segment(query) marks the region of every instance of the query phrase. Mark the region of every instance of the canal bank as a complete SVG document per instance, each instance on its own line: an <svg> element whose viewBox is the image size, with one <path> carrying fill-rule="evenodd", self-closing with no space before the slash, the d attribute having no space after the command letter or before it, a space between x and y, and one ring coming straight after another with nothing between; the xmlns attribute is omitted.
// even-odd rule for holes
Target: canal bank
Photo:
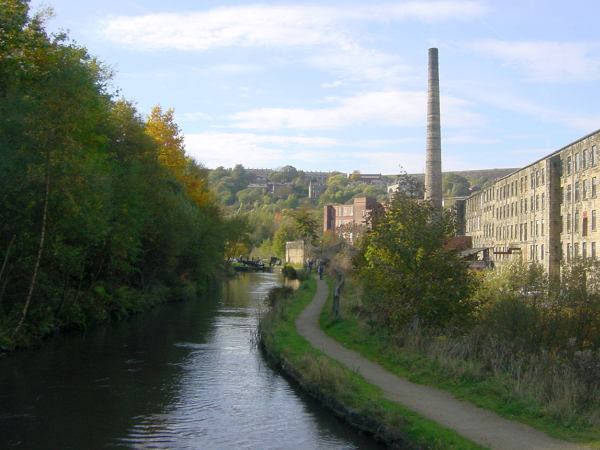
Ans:
<svg viewBox="0 0 600 450"><path fill-rule="evenodd" d="M270 365L252 342L264 297L271 288L281 284L281 276L269 273L242 274L223 284L220 294L206 295L196 301L165 304L121 322L95 328L84 334L68 334L57 336L38 349L20 351L0 358L0 448L33 449L135 448L210 449L238 448L259 449L381 449L371 438L355 431L286 379Z"/></svg>
<svg viewBox="0 0 600 450"><path fill-rule="evenodd" d="M339 379L333 385L336 389L330 390L335 373L329 373L327 377L315 378L310 375L310 364L306 363L308 352L301 360L294 356L294 352L283 350L287 354L283 366L292 365L313 391L321 390L357 410L375 418L385 427L389 424L389 412L380 415L377 409L368 410L368 402L358 394L362 383L380 388L369 400L388 410L390 400L396 406L403 405L407 420L398 422L398 430L406 436L410 444L416 444L418 448L483 448L477 445L500 450L536 450L540 449L571 450L589 448L582 445L558 440L521 423L503 418L490 411L478 407L468 402L457 399L445 392L431 387L413 383L390 372L354 351L348 349L324 333L319 324L319 317L328 297L328 288L325 282L319 280L317 289L311 288L314 295L312 301L300 301L289 303L287 310L279 314L280 320L275 320L276 328L282 323L288 322L297 338L303 341L304 348L316 355L320 374L328 371L321 368L328 364L340 365L353 374L359 383L353 383L352 378ZM309 383L317 384L316 388Z"/></svg>
<svg viewBox="0 0 600 450"><path fill-rule="evenodd" d="M311 279L301 285L300 289L290 298L277 300L270 312L261 318L260 332L262 344L269 357L308 392L336 414L354 426L373 435L377 439L394 448L415 449L448 449L465 450L482 448L448 429L411 411L399 404L385 398L381 389L369 383L355 371L344 366L311 345L296 329L296 321L313 299L317 291L316 280Z"/></svg>

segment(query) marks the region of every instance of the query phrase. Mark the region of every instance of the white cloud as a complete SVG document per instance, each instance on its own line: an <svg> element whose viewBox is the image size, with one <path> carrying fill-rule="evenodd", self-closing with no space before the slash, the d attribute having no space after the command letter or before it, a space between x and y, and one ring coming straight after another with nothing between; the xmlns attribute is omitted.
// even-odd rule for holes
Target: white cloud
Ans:
<svg viewBox="0 0 600 450"><path fill-rule="evenodd" d="M455 134L447 136L442 136L442 144L450 144L473 145L485 145L496 144L500 142L500 141L496 139L477 136L469 134Z"/></svg>
<svg viewBox="0 0 600 450"><path fill-rule="evenodd" d="M233 127L258 130L277 129L299 129L303 130L334 129L355 126L368 123L406 127L422 126L426 116L426 96L425 92L407 91L384 91L366 93L337 100L337 104L328 107L311 109L291 108L260 108L237 113L232 116ZM443 124L449 127L467 127L481 124L482 120L479 115L469 110L470 104L463 100L443 95L441 101Z"/></svg>
<svg viewBox="0 0 600 450"><path fill-rule="evenodd" d="M253 64L234 64L230 63L228 64L220 64L212 66L211 70L218 72L229 74L241 74L253 72L258 72L262 70L260 66Z"/></svg>
<svg viewBox="0 0 600 450"><path fill-rule="evenodd" d="M189 112L185 113L176 113L176 116L178 120L182 120L191 122L206 121L210 120L211 118L212 117L208 114L203 112Z"/></svg>
<svg viewBox="0 0 600 450"><path fill-rule="evenodd" d="M305 59L306 63L351 81L373 81L381 83L393 83L407 78L409 67L395 55L365 48L359 44L348 28L349 24L356 22L384 22L409 20L428 22L451 20L465 20L482 15L485 10L481 2L470 0L452 1L411 1L400 3L375 3L366 7L358 3L345 5L341 7L309 5L253 5L222 7L187 13L163 13L134 16L121 16L108 19L101 24L101 33L109 40L120 45L142 50L172 49L184 51L205 51L217 48L234 47L289 47L316 48L314 55ZM232 73L247 71L248 67L229 64L221 66L221 70Z"/></svg>
<svg viewBox="0 0 600 450"><path fill-rule="evenodd" d="M194 12L186 14L166 13L127 17L123 16L113 18L103 23L102 32L109 40L130 47L145 49L168 49L205 51L209 49L233 46L309 46L325 43L331 44L346 40L335 30L331 29L333 17L328 8L289 6L256 6L221 7L201 12Z"/></svg>
<svg viewBox="0 0 600 450"><path fill-rule="evenodd" d="M185 134L186 151L193 157L209 167L230 166L241 163L249 167L275 167L282 164L292 156L291 148L306 147L330 148L338 145L338 141L331 138L321 137L271 135L264 135L248 133L228 133L207 132Z"/></svg>
<svg viewBox="0 0 600 450"><path fill-rule="evenodd" d="M394 83L407 78L411 71L411 67L401 61L399 57L373 49L368 49L356 44L346 44L341 52L339 49L322 51L308 58L306 62L310 65L332 72L339 76L352 81L361 80L373 81L380 83Z"/></svg>
<svg viewBox="0 0 600 450"><path fill-rule="evenodd" d="M340 80L338 79L334 80L335 81L324 83L321 86L321 87L327 89L337 88L343 86L343 82Z"/></svg>
<svg viewBox="0 0 600 450"><path fill-rule="evenodd" d="M493 92L492 90L482 91L478 92L477 98L481 101L500 108L518 113L523 113L545 121L557 123L582 132L590 132L597 129L600 122L600 114L584 114L576 113L562 109L560 110L548 107L511 94L506 92Z"/></svg>
<svg viewBox="0 0 600 450"><path fill-rule="evenodd" d="M508 67L515 67L524 72L529 80L549 82L563 82L593 80L600 79L600 43L581 43L538 41L512 41L487 40L470 45L473 49L485 55L501 59Z"/></svg>
<svg viewBox="0 0 600 450"><path fill-rule="evenodd" d="M246 167L262 167L271 168L289 164L304 170L336 170L349 172L356 169L366 172L393 174L399 173L401 168L411 173L422 172L425 161L425 138L405 137L353 141L317 136L299 136L271 135L248 133L229 133L208 132L185 135L187 153L210 168L221 166L232 167L236 164L242 164ZM449 152L442 158L445 170L456 169L473 166L474 161L464 161Z"/></svg>
<svg viewBox="0 0 600 450"><path fill-rule="evenodd" d="M302 170L331 170L350 171L356 169L366 172L398 173L401 166L408 170L417 171L423 166L424 156L423 151L414 154L395 151L369 151L349 150L343 143L333 139L318 137L263 135L248 133L201 133L185 135L187 153L211 169L219 166L232 167L236 164L242 164L246 167L259 168L272 168L290 164Z"/></svg>
<svg viewBox="0 0 600 450"><path fill-rule="evenodd" d="M339 29L339 23L354 21L389 21L412 20L429 22L449 20L464 20L482 15L485 9L480 1L411 1L400 3L383 3L364 6L358 3L335 7L308 5L287 5L283 6L259 5L220 7L202 11L186 13L164 13L135 16L120 16L108 19L102 23L102 33L110 40L119 44L137 48L151 49L206 50L213 48L232 46L308 46L327 44L345 44L348 39Z"/></svg>

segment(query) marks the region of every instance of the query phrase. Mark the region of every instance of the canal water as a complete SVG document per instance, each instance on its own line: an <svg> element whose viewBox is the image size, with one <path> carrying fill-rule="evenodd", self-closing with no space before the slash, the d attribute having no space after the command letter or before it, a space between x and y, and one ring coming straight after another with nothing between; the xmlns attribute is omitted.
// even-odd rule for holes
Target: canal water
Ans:
<svg viewBox="0 0 600 450"><path fill-rule="evenodd" d="M166 449L380 449L370 438L356 432L304 394L267 363L261 353L252 343L261 303L269 289L280 282L278 275L267 273L243 274L224 285L222 291L199 301L167 304L127 321L96 329L83 335L66 335L51 339L39 349L0 356L0 448L47 449L157 448Z"/></svg>

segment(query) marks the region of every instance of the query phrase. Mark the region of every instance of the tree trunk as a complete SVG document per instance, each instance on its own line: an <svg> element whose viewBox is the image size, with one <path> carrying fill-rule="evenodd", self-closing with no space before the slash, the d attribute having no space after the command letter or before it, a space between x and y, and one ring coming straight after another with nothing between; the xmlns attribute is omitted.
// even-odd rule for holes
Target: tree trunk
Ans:
<svg viewBox="0 0 600 450"><path fill-rule="evenodd" d="M37 279L40 264L44 248L46 233L47 213L48 209L50 185L49 160L49 152L47 152L46 159L45 190L45 193L40 240L36 260L31 281L23 309L21 318L12 335L17 335L23 324L28 312L35 287Z"/></svg>
<svg viewBox="0 0 600 450"><path fill-rule="evenodd" d="M2 286L0 289L0 304L2 304L2 303L6 289L7 286L10 279L10 270L4 281L2 284Z"/></svg>
<svg viewBox="0 0 600 450"><path fill-rule="evenodd" d="M16 234L13 234L6 251L5 257L1 268L0 269L0 281L1 281L5 271L12 247L13 244L16 238ZM2 300L2 297L0 294L0 304Z"/></svg>

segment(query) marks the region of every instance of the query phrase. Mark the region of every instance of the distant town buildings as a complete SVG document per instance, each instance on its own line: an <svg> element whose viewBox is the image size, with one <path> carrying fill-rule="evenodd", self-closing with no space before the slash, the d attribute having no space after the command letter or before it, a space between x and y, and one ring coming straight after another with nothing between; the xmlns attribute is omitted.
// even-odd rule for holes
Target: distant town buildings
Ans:
<svg viewBox="0 0 600 450"><path fill-rule="evenodd" d="M309 181L308 191L308 195L309 199L314 200L318 200L319 196L325 191L326 187L325 183L311 180L312 181Z"/></svg>
<svg viewBox="0 0 600 450"><path fill-rule="evenodd" d="M385 180L381 173L379 174L363 174L358 171L351 173L346 176L353 182L355 182L376 185L385 184Z"/></svg>

